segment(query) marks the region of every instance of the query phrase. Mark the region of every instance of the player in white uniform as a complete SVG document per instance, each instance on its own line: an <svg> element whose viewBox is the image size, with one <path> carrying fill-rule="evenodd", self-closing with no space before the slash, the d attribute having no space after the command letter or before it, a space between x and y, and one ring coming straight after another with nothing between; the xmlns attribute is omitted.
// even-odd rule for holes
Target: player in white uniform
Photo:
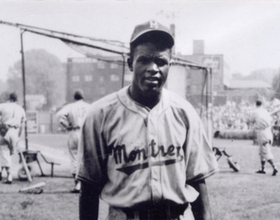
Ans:
<svg viewBox="0 0 280 220"><path fill-rule="evenodd" d="M168 29L155 21L151 21L135 27L131 41L131 55L128 61L129 68L134 74L132 85L124 88L92 104L82 129L82 136L79 147L79 165L78 177L82 184L80 198L80 220L98 219L99 196L110 206L108 219L122 220L127 219L152 219L156 220L171 219L193 219L189 203L191 203L195 219L211 219L211 215L206 186L204 180L218 170L217 162L208 141L200 119L195 110L186 100L164 89L163 86L167 78L171 57L171 49L174 43L173 38Z"/></svg>
<svg viewBox="0 0 280 220"><path fill-rule="evenodd" d="M26 119L26 115L24 110L21 106L17 104L17 97L16 93L11 93L9 97L9 102L0 104L1 126L7 128L6 133L4 128L3 132L1 132L0 143L1 151L0 149L1 171L5 168L7 173L7 180L3 183L11 184L13 179L10 172L11 162L11 157L14 153L14 151L17 147L19 139L23 129L23 124ZM2 171L0 174L2 180Z"/></svg>
<svg viewBox="0 0 280 220"><path fill-rule="evenodd" d="M81 128L90 105L83 100L84 98L83 92L81 90L77 90L76 92L75 90L74 96L75 102L69 104L63 107L57 114L57 116L61 125L69 131L68 144L69 153L71 162L71 173L75 179L75 186L73 190L70 192L77 193L78 193L80 189L80 182L76 179L77 163L78 144L80 136L80 128Z"/></svg>
<svg viewBox="0 0 280 220"><path fill-rule="evenodd" d="M267 160L271 165L273 169L273 171L272 175L274 176L277 174L278 170L273 161L274 157L271 151L271 147L273 140L273 135L271 126L272 122L272 118L269 112L262 106L262 103L259 99L256 103L257 108L254 113L252 117L252 121L254 124L254 129L256 130L257 134L257 139L259 146L259 153L261 161L261 170L260 170L255 173L265 174L265 164Z"/></svg>

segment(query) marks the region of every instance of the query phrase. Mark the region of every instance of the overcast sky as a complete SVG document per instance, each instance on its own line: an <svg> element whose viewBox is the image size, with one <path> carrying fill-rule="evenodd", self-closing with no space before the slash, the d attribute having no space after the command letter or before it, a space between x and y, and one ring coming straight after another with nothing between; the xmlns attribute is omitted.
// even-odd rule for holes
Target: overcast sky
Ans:
<svg viewBox="0 0 280 220"><path fill-rule="evenodd" d="M144 1L120 0L116 1L86 0L59 0L53 1L47 0L33 1L29 0L13 1L0 0L0 20L4 21L24 24L93 37L128 42L135 25L154 18L168 27L173 22L176 27L176 51L185 54L192 54L192 40L205 40L205 54L223 54L226 62L230 65L231 73L238 72L245 75L256 69L271 67L272 68L280 68L280 1L178 1L174 0L166 1ZM0 24L0 79L6 79L8 68L21 58L20 51L20 31L16 28ZM83 56L69 48L60 41L32 34L26 33L24 37L24 51L36 48L42 48L55 55L64 63L68 57Z"/></svg>

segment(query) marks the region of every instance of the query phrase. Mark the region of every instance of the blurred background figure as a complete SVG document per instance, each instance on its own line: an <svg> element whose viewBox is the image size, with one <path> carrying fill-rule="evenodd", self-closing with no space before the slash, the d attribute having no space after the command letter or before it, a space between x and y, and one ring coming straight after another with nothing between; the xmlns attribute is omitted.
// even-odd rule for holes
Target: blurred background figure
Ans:
<svg viewBox="0 0 280 220"><path fill-rule="evenodd" d="M10 156L14 154L14 151L17 147L23 128L23 124L26 119L26 114L24 110L17 102L18 98L16 93L10 93L8 102L0 104L0 113L1 117L0 121L1 127L0 139L1 151L1 156L0 156L2 168L5 168L7 173L7 179L4 183L8 184L12 184L12 176L10 172L11 160Z"/></svg>
<svg viewBox="0 0 280 220"><path fill-rule="evenodd" d="M272 175L274 176L277 174L278 170L276 166L274 165L273 161L274 157L273 156L270 148L272 144L273 140L273 136L271 128L272 120L271 114L263 107L263 104L261 100L257 100L256 103L256 108L257 108L254 112L252 116L252 123L254 123L254 127L257 133L257 139L259 147L259 153L261 161L261 170L257 171L257 173L263 174L267 173L265 171L265 164L267 160L271 165L273 169L273 171Z"/></svg>
<svg viewBox="0 0 280 220"><path fill-rule="evenodd" d="M69 153L71 162L71 173L72 175L75 179L75 188L70 191L74 193L79 193L80 189L80 183L76 178L77 162L78 146L80 135L80 130L82 126L88 111L88 109L90 105L84 101L84 95L82 90L78 90L74 92L74 102L64 106L57 114L57 117L61 126L62 126L69 131L68 144Z"/></svg>

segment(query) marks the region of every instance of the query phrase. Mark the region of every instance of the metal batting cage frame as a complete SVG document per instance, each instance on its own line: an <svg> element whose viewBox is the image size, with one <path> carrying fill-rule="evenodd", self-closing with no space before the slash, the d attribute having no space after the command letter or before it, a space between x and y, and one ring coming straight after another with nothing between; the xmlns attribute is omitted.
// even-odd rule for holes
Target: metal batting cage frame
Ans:
<svg viewBox="0 0 280 220"><path fill-rule="evenodd" d="M122 66L121 81L120 88L124 87L125 70L126 62L126 58L129 57L129 48L122 42L111 40L100 39L89 37L42 28L22 24L3 21L0 20L0 24L16 27L20 29L21 54L22 70L23 98L23 106L26 112L26 92L25 65L24 48L23 37L25 32L27 32L61 40L71 48L83 54L87 57L90 57L98 61L109 62L115 62ZM198 112L204 124L211 144L212 144L212 111L213 99L212 86L213 88L212 79L212 69L202 65L179 57L173 54L171 64L171 73L173 68L176 69L180 69L183 75L189 74L188 70L195 70L195 74L200 74L202 79L200 95L200 100L195 101L201 104L198 108ZM105 52L117 55L122 58L118 60L107 60L88 51L89 49L92 50ZM26 150L28 150L28 142L27 121L25 121L25 140ZM188 91L184 87L181 95L186 98ZM183 81L174 78L175 86L173 82L173 88L177 88L176 83L179 81Z"/></svg>

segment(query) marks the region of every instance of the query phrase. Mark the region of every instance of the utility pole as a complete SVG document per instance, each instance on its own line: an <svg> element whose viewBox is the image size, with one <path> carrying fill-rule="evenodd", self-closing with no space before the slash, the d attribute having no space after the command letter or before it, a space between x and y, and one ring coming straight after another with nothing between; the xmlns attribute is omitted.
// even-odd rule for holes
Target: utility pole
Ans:
<svg viewBox="0 0 280 220"><path fill-rule="evenodd" d="M26 30L20 29L21 33L20 32L21 42L21 48L22 64L22 74L23 90L23 106L26 113L26 90L25 73L25 66L24 57L23 40L23 35L25 31ZM26 150L28 150L28 141L27 124L27 120L25 120L25 142Z"/></svg>

